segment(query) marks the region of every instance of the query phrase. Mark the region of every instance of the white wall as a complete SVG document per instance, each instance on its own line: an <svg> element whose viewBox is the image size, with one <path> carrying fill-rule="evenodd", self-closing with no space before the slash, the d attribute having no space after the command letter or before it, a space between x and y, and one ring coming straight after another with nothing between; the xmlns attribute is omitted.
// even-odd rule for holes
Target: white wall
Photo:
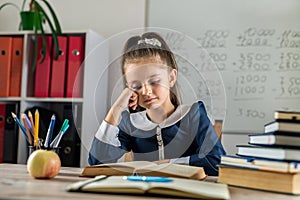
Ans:
<svg viewBox="0 0 300 200"><path fill-rule="evenodd" d="M108 38L112 41L110 49L110 59L112 62L121 55L123 42L127 37L124 31L131 35L133 31L128 31L137 28L142 28L145 26L146 16L146 0L87 0L83 1L67 0L48 0L54 7L62 26L63 31L72 31L90 29L95 31L106 38ZM7 7L0 11L0 31L14 32L18 31L19 17L18 11L12 7ZM247 143L247 135L237 135L223 134L223 143L227 152L231 154L235 153L235 144ZM110 71L110 81L109 90L114 92L116 83L120 80L117 78L120 71L116 63L112 63ZM11 2L15 2L21 6L22 0L11 0ZM0 0L0 5L5 2L10 0ZM111 98L109 93L109 95L109 101Z"/></svg>
<svg viewBox="0 0 300 200"><path fill-rule="evenodd" d="M82 1L68 0L49 0L50 4L54 7L64 31L73 30L92 29L104 37L108 37L123 31L134 28L140 28L144 26L145 16L145 0L86 0ZM0 11L0 31L18 31L19 17L18 12L13 6L9 6ZM0 5L6 2L14 2L21 7L22 0L0 0Z"/></svg>

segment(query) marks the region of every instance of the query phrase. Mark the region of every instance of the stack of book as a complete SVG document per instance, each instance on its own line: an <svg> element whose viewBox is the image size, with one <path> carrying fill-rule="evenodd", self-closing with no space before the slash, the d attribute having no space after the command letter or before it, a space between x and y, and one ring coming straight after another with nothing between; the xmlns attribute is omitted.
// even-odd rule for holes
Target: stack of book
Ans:
<svg viewBox="0 0 300 200"><path fill-rule="evenodd" d="M300 112L275 111L274 116L274 121L265 125L264 133L249 135L249 145L237 145L237 156L222 156L219 168L219 175L218 182L238 186L284 193L293 194L300 194Z"/></svg>

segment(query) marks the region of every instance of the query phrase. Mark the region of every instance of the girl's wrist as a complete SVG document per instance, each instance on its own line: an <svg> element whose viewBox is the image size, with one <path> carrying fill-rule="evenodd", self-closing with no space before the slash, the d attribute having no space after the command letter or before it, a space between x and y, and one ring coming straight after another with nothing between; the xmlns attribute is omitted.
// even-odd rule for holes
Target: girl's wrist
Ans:
<svg viewBox="0 0 300 200"><path fill-rule="evenodd" d="M120 106L112 106L107 115L105 119L106 122L112 125L117 126L119 124L119 120L122 112L124 109Z"/></svg>

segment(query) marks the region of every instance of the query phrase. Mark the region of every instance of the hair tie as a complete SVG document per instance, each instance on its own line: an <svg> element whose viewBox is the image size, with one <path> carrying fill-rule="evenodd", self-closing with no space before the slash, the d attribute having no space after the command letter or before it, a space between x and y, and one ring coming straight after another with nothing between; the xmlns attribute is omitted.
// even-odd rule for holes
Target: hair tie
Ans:
<svg viewBox="0 0 300 200"><path fill-rule="evenodd" d="M142 39L138 41L138 44L144 44L142 43L148 44L154 46L156 46L161 47L161 43L158 39L154 38L150 39L144 38L146 39Z"/></svg>

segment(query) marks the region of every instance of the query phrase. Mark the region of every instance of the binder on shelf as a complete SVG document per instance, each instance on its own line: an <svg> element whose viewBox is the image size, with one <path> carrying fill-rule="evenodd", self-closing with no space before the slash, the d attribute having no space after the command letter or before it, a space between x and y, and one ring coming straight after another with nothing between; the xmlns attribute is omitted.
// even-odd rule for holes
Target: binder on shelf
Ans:
<svg viewBox="0 0 300 200"><path fill-rule="evenodd" d="M21 82L22 70L23 50L23 36L19 37L13 37L12 43L12 47L11 58L12 56L11 64L10 83L9 96L12 96L19 97L20 95Z"/></svg>
<svg viewBox="0 0 300 200"><path fill-rule="evenodd" d="M81 141L79 135L81 131L81 105L77 104L65 104L63 110L63 119L69 119L70 127L69 129L63 137L61 141L59 146L61 147L60 150L59 154L61 159L61 165L67 167L80 167L80 157Z"/></svg>
<svg viewBox="0 0 300 200"><path fill-rule="evenodd" d="M10 85L9 87L10 81L11 63L11 59L12 41L12 37L9 37L3 36L1 37L0 38L0 72L1 70L0 77L0 97L5 97L9 96L9 91Z"/></svg>
<svg viewBox="0 0 300 200"><path fill-rule="evenodd" d="M38 38L38 56L36 65L34 89L34 96L37 97L48 97L49 95L50 80L51 66L51 58L52 40L51 36L46 36L46 46L47 44L46 52L41 51L43 50L42 38L40 35ZM43 62L40 61L42 61L43 53L45 53L45 58Z"/></svg>
<svg viewBox="0 0 300 200"><path fill-rule="evenodd" d="M64 97L65 87L65 79L67 59L67 50L68 40L67 36L58 36L59 47L60 49L58 60L52 59L52 66L50 90L50 97ZM54 56L51 57L54 58Z"/></svg>
<svg viewBox="0 0 300 200"><path fill-rule="evenodd" d="M7 104L6 105L5 113L4 138L4 143L3 158L3 162L8 163L17 163L18 141L18 131L19 129L17 125L12 117L11 112L15 113L19 113L19 104L17 103L9 103Z"/></svg>
<svg viewBox="0 0 300 200"><path fill-rule="evenodd" d="M6 105L4 104L0 104L0 163L4 162L3 161L3 157L4 143L4 133L5 119L5 115Z"/></svg>
<svg viewBox="0 0 300 200"><path fill-rule="evenodd" d="M71 97L75 98L82 97L83 89L83 63L84 59L85 43L85 36L69 36L68 55L67 75L66 96L67 97Z"/></svg>

